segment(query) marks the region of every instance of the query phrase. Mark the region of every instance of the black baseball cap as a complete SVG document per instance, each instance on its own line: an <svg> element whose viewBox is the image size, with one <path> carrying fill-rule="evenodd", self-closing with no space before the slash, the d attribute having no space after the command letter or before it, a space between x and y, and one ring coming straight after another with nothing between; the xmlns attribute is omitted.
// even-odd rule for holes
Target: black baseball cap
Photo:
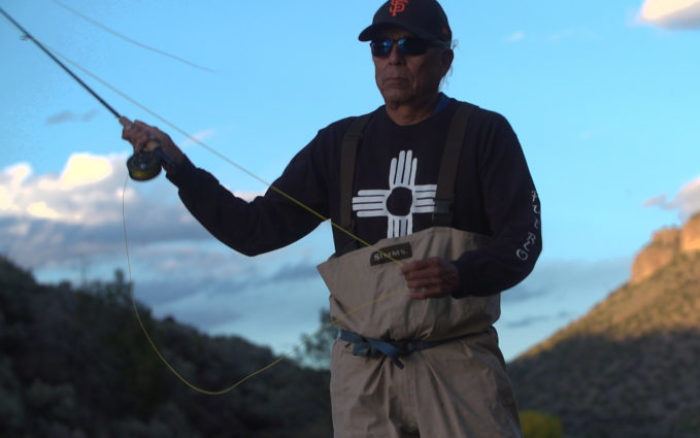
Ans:
<svg viewBox="0 0 700 438"><path fill-rule="evenodd" d="M391 27L398 27L406 30L423 39L451 42L452 34L446 15L438 2L434 0L389 0L380 7L375 14L371 25L362 31L359 36L359 41L369 41L375 38L378 32Z"/></svg>

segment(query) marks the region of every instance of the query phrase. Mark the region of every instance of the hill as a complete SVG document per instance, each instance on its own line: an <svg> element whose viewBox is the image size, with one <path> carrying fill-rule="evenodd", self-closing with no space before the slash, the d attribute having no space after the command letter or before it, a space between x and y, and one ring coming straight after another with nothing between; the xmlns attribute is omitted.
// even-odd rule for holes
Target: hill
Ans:
<svg viewBox="0 0 700 438"><path fill-rule="evenodd" d="M509 364L509 370L518 396L520 409L534 409L558 415L563 421L567 437L700 437L700 299L700 253L688 233L684 239L671 236L665 229L637 257L632 280L615 291L583 317L569 325ZM654 258L648 255L661 249L663 256L652 269ZM700 216L696 216L683 228L695 230ZM684 246L677 242L692 242Z"/></svg>
<svg viewBox="0 0 700 438"><path fill-rule="evenodd" d="M130 287L119 272L112 282L80 286L38 284L32 275L0 257L0 436L22 437L83 438L120 437L143 438L176 437L328 437L331 433L328 371L309 370L287 360L223 396L205 396L192 391L170 373L152 351L135 320L128 291ZM632 269L632 278L584 316L508 364L521 409L556 414L563 422L567 438L692 438L700 436L700 214L680 228L659 231L637 257ZM143 305L139 305L144 322L169 361L190 380L207 389L220 389L273 362L272 352L237 337L209 337L170 318L157 321Z"/></svg>
<svg viewBox="0 0 700 438"><path fill-rule="evenodd" d="M31 274L0 258L0 436L70 438L137 437L328 437L331 431L328 373L299 367L289 361L284 361L224 396L206 396L192 391L170 373L154 354L135 320L126 282L118 272L114 281L75 288L68 283L52 286L38 284ZM270 350L253 345L238 337L209 337L171 319L157 320L151 317L149 310L140 305L140 311L149 331L168 359L183 375L204 388L219 390L275 360Z"/></svg>

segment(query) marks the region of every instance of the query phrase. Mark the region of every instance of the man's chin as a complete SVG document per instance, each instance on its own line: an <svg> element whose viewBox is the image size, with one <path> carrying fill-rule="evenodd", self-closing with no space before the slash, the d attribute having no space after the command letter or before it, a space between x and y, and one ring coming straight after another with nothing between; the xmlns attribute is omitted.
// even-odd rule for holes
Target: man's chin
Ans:
<svg viewBox="0 0 700 438"><path fill-rule="evenodd" d="M410 99L409 93L404 92L400 90L385 90L387 91L382 91L382 95L386 105L389 106L398 106L407 103Z"/></svg>

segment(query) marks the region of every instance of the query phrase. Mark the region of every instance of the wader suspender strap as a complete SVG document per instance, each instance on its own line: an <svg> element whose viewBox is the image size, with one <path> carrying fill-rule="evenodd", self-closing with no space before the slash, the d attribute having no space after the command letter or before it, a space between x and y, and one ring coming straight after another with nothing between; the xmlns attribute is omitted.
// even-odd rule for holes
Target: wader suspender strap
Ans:
<svg viewBox="0 0 700 438"><path fill-rule="evenodd" d="M433 218L433 226L451 226L453 214L454 188L460 154L464 140L468 119L475 105L460 102L458 107L450 122L439 173ZM357 151L362 140L364 127L372 114L368 114L354 119L342 140L340 179L341 198L340 211L340 224L344 229L352 230L352 193ZM339 339L354 345L352 354L357 356L376 357L387 356L400 370L404 367L399 358L417 351L427 349L459 338L452 338L439 341L426 341L412 340L400 342L391 342L367 338L355 333L340 329Z"/></svg>
<svg viewBox="0 0 700 438"><path fill-rule="evenodd" d="M459 162L459 157L464 141L469 116L476 106L465 102L461 102L452 118L449 128L442 156L442 161L438 177L437 188L435 202L435 209L433 215L433 226L451 226L453 217L454 187L456 179Z"/></svg>
<svg viewBox="0 0 700 438"><path fill-rule="evenodd" d="M351 123L343 138L341 148L340 175L340 207L339 224L343 229L353 231L352 210L352 197L355 166L357 151L362 140L364 128L372 113L355 118Z"/></svg>
<svg viewBox="0 0 700 438"><path fill-rule="evenodd" d="M433 226L450 226L452 222L454 191L454 187L459 161L459 157L467 127L467 123L470 113L477 106L461 101L451 121L442 158L438 180L433 219ZM357 151L362 140L364 128L372 113L358 117L352 121L342 140L341 151L340 180L340 206L339 225L344 229L353 231L352 210L352 194Z"/></svg>

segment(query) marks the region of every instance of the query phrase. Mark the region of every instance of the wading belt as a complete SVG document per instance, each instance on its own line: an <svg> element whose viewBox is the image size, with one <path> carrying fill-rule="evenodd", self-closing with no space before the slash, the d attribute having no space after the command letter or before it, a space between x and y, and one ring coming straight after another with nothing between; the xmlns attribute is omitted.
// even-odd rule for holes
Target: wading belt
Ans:
<svg viewBox="0 0 700 438"><path fill-rule="evenodd" d="M412 340L400 342L386 341L364 337L353 332L340 329L338 339L353 344L352 355L373 358L378 358L385 356L391 359L392 363L402 370L404 367L403 363L398 358L407 356L414 352L427 349L471 335L464 335L437 341L430 341Z"/></svg>
<svg viewBox="0 0 700 438"><path fill-rule="evenodd" d="M476 106L461 101L450 123L442 156L441 166L439 172L433 217L433 226L452 227L453 215L454 189L460 155L465 136L469 116ZM340 195L341 199L340 210L340 226L354 232L354 226L351 209L356 157L363 135L363 131L371 115L365 115L357 118L352 122L343 139L341 153ZM353 344L352 355L376 358L383 356L389 357L394 365L402 369L403 365L399 359L416 351L423 350L464 337L460 336L436 341L407 340L401 341L388 341L363 337L356 333L341 329L339 335L340 340Z"/></svg>

